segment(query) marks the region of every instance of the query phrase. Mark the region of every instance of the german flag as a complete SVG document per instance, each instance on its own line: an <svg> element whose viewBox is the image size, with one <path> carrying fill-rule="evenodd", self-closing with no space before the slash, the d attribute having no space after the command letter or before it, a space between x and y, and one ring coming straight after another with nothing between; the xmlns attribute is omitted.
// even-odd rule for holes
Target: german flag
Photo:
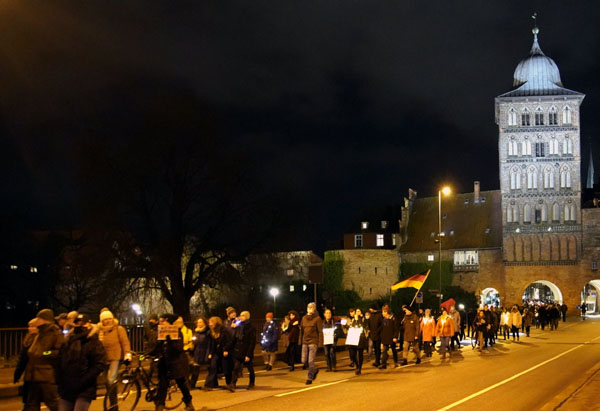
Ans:
<svg viewBox="0 0 600 411"><path fill-rule="evenodd" d="M391 286L391 290L396 290L402 288L407 288L411 287L413 288L420 289L426 280L431 270L427 270L426 272L420 273L412 276L402 281L396 283Z"/></svg>

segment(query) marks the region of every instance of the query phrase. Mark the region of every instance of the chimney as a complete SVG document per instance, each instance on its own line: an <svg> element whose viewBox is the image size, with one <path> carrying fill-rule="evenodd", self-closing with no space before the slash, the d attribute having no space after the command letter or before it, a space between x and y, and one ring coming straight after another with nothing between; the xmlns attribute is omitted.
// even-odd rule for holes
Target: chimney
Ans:
<svg viewBox="0 0 600 411"><path fill-rule="evenodd" d="M480 195L480 183L479 181L475 181L474 184L474 198L473 202L475 203L479 203Z"/></svg>

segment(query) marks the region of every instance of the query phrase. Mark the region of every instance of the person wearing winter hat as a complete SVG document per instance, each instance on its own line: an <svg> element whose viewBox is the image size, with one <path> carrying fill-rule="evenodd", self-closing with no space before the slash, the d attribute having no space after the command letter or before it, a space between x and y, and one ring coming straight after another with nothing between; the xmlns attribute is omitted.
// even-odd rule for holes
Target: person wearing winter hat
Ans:
<svg viewBox="0 0 600 411"><path fill-rule="evenodd" d="M402 323L404 331L403 334L404 338L403 345L403 357L401 365L403 366L407 365L408 360L409 348L412 346L417 358L416 359L416 364L420 364L421 360L421 355L418 342L420 331L420 320L412 307L403 305L404 316Z"/></svg>
<svg viewBox="0 0 600 411"><path fill-rule="evenodd" d="M264 360L265 368L268 371L272 370L272 367L275 361L277 349L278 349L278 325L273 319L273 312L269 312L265 316L266 320L263 326L260 343Z"/></svg>
<svg viewBox="0 0 600 411"><path fill-rule="evenodd" d="M237 312L235 308L230 306L226 308L226 318L223 324L224 328L228 329L233 334L232 328L235 328L235 323L237 316Z"/></svg>
<svg viewBox="0 0 600 411"><path fill-rule="evenodd" d="M36 314L38 333L27 352L28 358L24 373L24 377L27 387L27 397L24 409L29 410L39 410L42 400L50 410L54 411L58 410L59 404L59 400L55 377L54 369L59 350L64 342L64 338L59 327L54 322L54 314L52 310L48 309L43 309Z"/></svg>
<svg viewBox="0 0 600 411"><path fill-rule="evenodd" d="M106 376L107 388L116 381L121 360L127 361L131 361L131 352L129 339L125 328L119 325L112 312L107 309L100 312L100 320L98 336L103 345L106 352ZM116 399L111 399L111 404L116 403Z"/></svg>
<svg viewBox="0 0 600 411"><path fill-rule="evenodd" d="M84 314L79 314L73 319L71 331L67 335L65 343L61 348L58 357L56 373L58 391L60 395L60 411L86 410L90 408L91 401L96 400L97 378L105 368L105 350L97 335L98 328L92 324L89 317Z"/></svg>

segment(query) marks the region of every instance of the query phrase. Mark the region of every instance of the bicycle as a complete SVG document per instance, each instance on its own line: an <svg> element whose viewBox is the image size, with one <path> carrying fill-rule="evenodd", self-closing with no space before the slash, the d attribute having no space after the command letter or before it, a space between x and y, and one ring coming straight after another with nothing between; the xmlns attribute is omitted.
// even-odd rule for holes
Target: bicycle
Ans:
<svg viewBox="0 0 600 411"><path fill-rule="evenodd" d="M104 411L133 411L136 407L140 399L142 392L146 390L145 401L150 402L154 402L158 393L158 380L156 375L153 376L153 366L158 360L157 358L147 357L142 354L133 354L137 359L137 365L133 366L133 360L119 375L118 379L107 390L104 400ZM177 408L183 403L183 397L175 381L170 381L165 402L165 409L170 410ZM142 362L147 358L152 361L148 370L142 366Z"/></svg>

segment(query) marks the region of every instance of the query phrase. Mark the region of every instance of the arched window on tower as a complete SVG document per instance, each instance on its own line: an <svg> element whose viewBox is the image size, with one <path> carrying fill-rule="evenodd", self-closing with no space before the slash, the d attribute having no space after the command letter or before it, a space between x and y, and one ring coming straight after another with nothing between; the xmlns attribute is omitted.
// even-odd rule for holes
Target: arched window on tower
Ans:
<svg viewBox="0 0 600 411"><path fill-rule="evenodd" d="M548 208L546 204L542 204L541 207L541 218L542 222L547 222L548 220Z"/></svg>
<svg viewBox="0 0 600 411"><path fill-rule="evenodd" d="M570 207L570 211L571 221L575 221L577 220L576 215L576 206L573 204L571 204Z"/></svg>
<svg viewBox="0 0 600 411"><path fill-rule="evenodd" d="M516 190L521 188L521 175L519 170L518 167L515 167L511 170L510 175L510 189L512 190Z"/></svg>
<svg viewBox="0 0 600 411"><path fill-rule="evenodd" d="M570 211L571 211L570 205L566 204L564 208L564 221L571 221L571 215Z"/></svg>
<svg viewBox="0 0 600 411"><path fill-rule="evenodd" d="M552 106L549 111L548 118L548 124L551 125L558 125L558 115L557 110L555 106Z"/></svg>
<svg viewBox="0 0 600 411"><path fill-rule="evenodd" d="M528 138L529 137L525 137L525 138L522 142L522 147L521 154L524 155L531 155L532 151L531 143Z"/></svg>
<svg viewBox="0 0 600 411"><path fill-rule="evenodd" d="M545 189L549 189L554 188L554 175L552 167L547 167L544 171L544 187Z"/></svg>
<svg viewBox="0 0 600 411"><path fill-rule="evenodd" d="M511 137L508 141L508 155L511 156L517 156L518 154L518 144L513 135Z"/></svg>
<svg viewBox="0 0 600 411"><path fill-rule="evenodd" d="M530 114L529 110L526 108L522 111L521 116L521 126L529 126L531 125Z"/></svg>
<svg viewBox="0 0 600 411"><path fill-rule="evenodd" d="M565 124L571 124L572 122L572 110L568 107L570 106L566 106L563 108L562 115L562 123Z"/></svg>
<svg viewBox="0 0 600 411"><path fill-rule="evenodd" d="M563 188L571 188L572 181L571 180L571 174L569 169L566 166L562 169L560 177L561 183L560 187Z"/></svg>
<svg viewBox="0 0 600 411"><path fill-rule="evenodd" d="M537 169L534 167L530 167L527 172L527 189L536 189L538 188L537 177Z"/></svg>
<svg viewBox="0 0 600 411"><path fill-rule="evenodd" d="M552 221L555 222L559 222L560 220L560 208L558 204L559 203L554 203L552 209Z"/></svg>
<svg viewBox="0 0 600 411"><path fill-rule="evenodd" d="M559 153L559 147L558 140L554 137L550 139L549 144L549 154L552 155L558 155Z"/></svg>
<svg viewBox="0 0 600 411"><path fill-rule="evenodd" d="M538 107L535 112L535 125L537 126L544 125L544 115L543 111L541 107Z"/></svg>
<svg viewBox="0 0 600 411"><path fill-rule="evenodd" d="M517 126L517 114L515 109L513 108L511 108L508 113L508 125L511 126Z"/></svg>
<svg viewBox="0 0 600 411"><path fill-rule="evenodd" d="M572 154L573 152L573 146L572 141L569 136L566 136L563 145L563 154Z"/></svg>
<svg viewBox="0 0 600 411"><path fill-rule="evenodd" d="M525 204L523 208L523 222L526 223L531 223L531 207L529 204Z"/></svg>
<svg viewBox="0 0 600 411"><path fill-rule="evenodd" d="M506 210L506 221L509 223L515 222L513 216L513 209L512 211L513 206L509 205Z"/></svg>

